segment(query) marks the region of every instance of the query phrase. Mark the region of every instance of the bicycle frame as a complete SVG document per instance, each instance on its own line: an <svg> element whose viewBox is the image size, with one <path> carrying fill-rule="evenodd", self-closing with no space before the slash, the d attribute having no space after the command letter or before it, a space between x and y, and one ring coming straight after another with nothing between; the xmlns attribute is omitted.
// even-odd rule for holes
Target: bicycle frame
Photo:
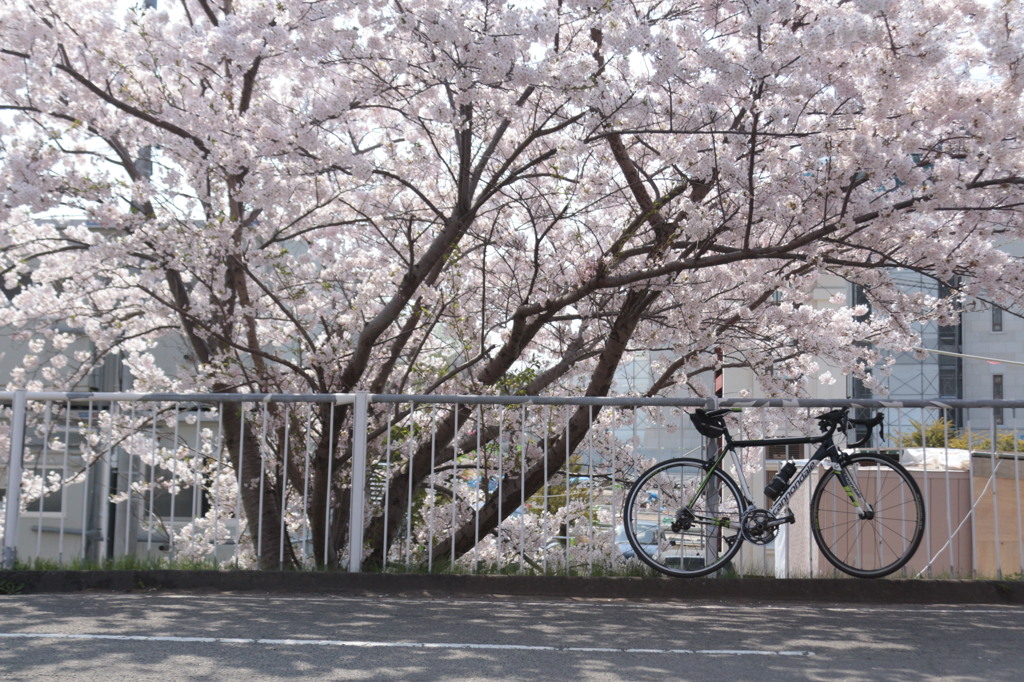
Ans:
<svg viewBox="0 0 1024 682"><path fill-rule="evenodd" d="M790 522L790 517L780 517L783 511L787 509L792 498L818 465L828 459L852 503L862 518L869 518L873 512L856 482L842 469L839 459L842 453L834 442L832 431L819 436L787 438L744 440L734 440L725 433L726 444L710 463L707 476L698 488L689 503L691 506L704 491L713 471L721 468L726 456L730 453L738 475L733 478L739 486L748 509L755 506L752 497L750 488L743 473L738 451L748 448L776 445L818 444L818 448L794 477L768 510L776 519L771 525L779 525Z"/></svg>

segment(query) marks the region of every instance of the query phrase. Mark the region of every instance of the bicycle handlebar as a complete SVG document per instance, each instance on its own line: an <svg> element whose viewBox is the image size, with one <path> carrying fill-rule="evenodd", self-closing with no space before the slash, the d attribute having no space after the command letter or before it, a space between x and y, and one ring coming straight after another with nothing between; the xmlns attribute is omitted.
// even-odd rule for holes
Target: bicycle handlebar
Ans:
<svg viewBox="0 0 1024 682"><path fill-rule="evenodd" d="M827 431L832 432L838 429L847 430L852 426L868 426L867 432L863 438L853 442L848 442L847 447L859 447L867 443L871 438L875 426L879 426L879 438L885 439L883 426L884 416L883 412L878 412L871 419L855 419L848 416L849 408L842 408L818 415L819 426L823 432Z"/></svg>
<svg viewBox="0 0 1024 682"><path fill-rule="evenodd" d="M849 424L867 426L867 432L863 438L853 443L848 443L848 447L859 447L865 444L871 439L875 425L879 427L879 438L883 441L885 437L883 424L884 420L884 416L882 412L877 412L873 418L869 419L848 419Z"/></svg>

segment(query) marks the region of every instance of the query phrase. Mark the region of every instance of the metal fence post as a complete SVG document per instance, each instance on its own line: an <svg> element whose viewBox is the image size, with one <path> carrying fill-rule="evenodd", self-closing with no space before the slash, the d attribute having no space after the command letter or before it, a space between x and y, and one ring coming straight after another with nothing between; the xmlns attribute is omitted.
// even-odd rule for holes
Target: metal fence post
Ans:
<svg viewBox="0 0 1024 682"><path fill-rule="evenodd" d="M349 572L359 572L361 568L364 532L365 496L367 457L367 440L369 393L358 391L355 395L353 418L353 438L350 509L349 520Z"/></svg>
<svg viewBox="0 0 1024 682"><path fill-rule="evenodd" d="M711 533L705 548L705 561L708 565L718 558L718 545L721 541L721 529L715 529ZM723 445L723 439L719 438L707 438L704 445L704 459L709 462L714 460ZM714 484L707 488L707 505L710 513L717 513L719 504L721 502L719 490ZM718 409L719 402L717 397L707 399L707 410L712 411ZM716 571L711 577L717 577Z"/></svg>
<svg viewBox="0 0 1024 682"><path fill-rule="evenodd" d="M22 468L24 452L27 397L24 388L14 392L10 437L10 451L8 463L8 475L5 518L3 538L3 568L8 570L13 569L16 558L18 523L20 512Z"/></svg>

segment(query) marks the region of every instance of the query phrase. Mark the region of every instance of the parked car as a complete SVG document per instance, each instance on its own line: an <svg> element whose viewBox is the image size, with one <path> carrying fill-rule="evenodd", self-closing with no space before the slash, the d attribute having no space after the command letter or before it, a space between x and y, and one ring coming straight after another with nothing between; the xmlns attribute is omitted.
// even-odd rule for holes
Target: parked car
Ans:
<svg viewBox="0 0 1024 682"><path fill-rule="evenodd" d="M663 538L663 534L656 523L640 523L637 527L637 539L644 548L645 551L652 555L656 554L658 549L659 539ZM626 536L625 527L620 525L616 527L615 543L623 558L629 559L635 557L635 553Z"/></svg>
<svg viewBox="0 0 1024 682"><path fill-rule="evenodd" d="M637 537L646 552L652 556L658 555L660 544L661 560L667 566L677 566L684 563L689 571L704 566L704 558L700 556L683 555L675 540L669 539L656 523L639 523L637 531ZM620 525L616 529L615 543L620 553L625 560L635 558L635 553L626 536L624 527ZM731 561L726 568L732 566Z"/></svg>

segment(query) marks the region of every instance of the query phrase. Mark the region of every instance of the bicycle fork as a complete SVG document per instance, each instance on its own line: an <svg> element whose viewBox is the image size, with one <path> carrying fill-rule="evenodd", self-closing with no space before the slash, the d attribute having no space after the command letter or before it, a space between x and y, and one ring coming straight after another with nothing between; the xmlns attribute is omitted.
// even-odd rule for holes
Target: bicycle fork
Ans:
<svg viewBox="0 0 1024 682"><path fill-rule="evenodd" d="M833 460L831 464L834 474L838 478L843 489L849 497L851 503L857 510L858 515L861 519L870 520L874 518L875 511L862 492L852 471L847 469L840 461Z"/></svg>

